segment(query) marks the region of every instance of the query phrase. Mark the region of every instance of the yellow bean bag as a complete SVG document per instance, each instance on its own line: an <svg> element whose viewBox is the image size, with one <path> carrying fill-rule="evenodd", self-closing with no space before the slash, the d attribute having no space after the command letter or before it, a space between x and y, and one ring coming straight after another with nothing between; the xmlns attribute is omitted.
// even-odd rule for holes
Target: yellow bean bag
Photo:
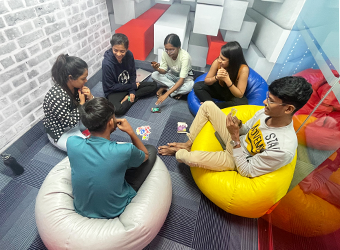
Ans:
<svg viewBox="0 0 340 250"><path fill-rule="evenodd" d="M227 212L244 217L257 218L263 215L277 202L286 194L292 179L296 162L296 154L292 162L273 172L268 174L253 178L244 177L235 171L230 171L218 172L196 167L191 167L191 173L197 185L205 196L207 197L218 206ZM196 150L213 152L223 150L218 141L214 135L214 129L209 121L203 128L195 140L192 146L192 151ZM248 120L259 110L264 107L251 105L246 105L242 106L237 106L237 117L244 122ZM226 114L230 113L231 107L221 110Z"/></svg>

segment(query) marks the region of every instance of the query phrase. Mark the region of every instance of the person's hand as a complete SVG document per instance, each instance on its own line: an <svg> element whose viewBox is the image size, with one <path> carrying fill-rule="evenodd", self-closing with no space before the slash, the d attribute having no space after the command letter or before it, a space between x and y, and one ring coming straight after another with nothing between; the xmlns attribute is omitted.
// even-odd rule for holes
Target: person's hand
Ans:
<svg viewBox="0 0 340 250"><path fill-rule="evenodd" d="M131 93L130 96L130 102L134 102L135 100L135 94Z"/></svg>
<svg viewBox="0 0 340 250"><path fill-rule="evenodd" d="M158 71L158 69L160 65L160 64L154 61L152 62L151 63L152 67L157 71Z"/></svg>
<svg viewBox="0 0 340 250"><path fill-rule="evenodd" d="M228 72L223 68L220 68L217 72L217 79L225 81L229 78L230 80Z"/></svg>
<svg viewBox="0 0 340 250"><path fill-rule="evenodd" d="M232 117L231 115L231 117L234 123L238 125L240 129L240 125L242 125L241 120L238 119L237 116Z"/></svg>
<svg viewBox="0 0 340 250"><path fill-rule="evenodd" d="M232 117L230 113L229 113L226 118L226 124L228 131L231 136L232 140L237 141L235 140L239 140L239 120L235 117ZM238 121L237 123L236 118Z"/></svg>
<svg viewBox="0 0 340 250"><path fill-rule="evenodd" d="M117 123L117 127L122 131L130 135L134 133L134 132L131 126L127 120L125 119L116 119Z"/></svg>
<svg viewBox="0 0 340 250"><path fill-rule="evenodd" d="M164 94L160 96L155 104L158 105L162 103L164 101L165 101L168 96L168 94L164 93L166 94Z"/></svg>
<svg viewBox="0 0 340 250"><path fill-rule="evenodd" d="M83 105L85 103L86 99L85 93L84 95L81 90L82 89L78 89L78 93L80 101L80 105Z"/></svg>
<svg viewBox="0 0 340 250"><path fill-rule="evenodd" d="M140 84L139 82L136 82L137 90L139 88Z"/></svg>
<svg viewBox="0 0 340 250"><path fill-rule="evenodd" d="M89 88L85 86L84 85L81 89L82 94L84 94L87 98L85 99L90 100L94 97L93 96L91 93Z"/></svg>

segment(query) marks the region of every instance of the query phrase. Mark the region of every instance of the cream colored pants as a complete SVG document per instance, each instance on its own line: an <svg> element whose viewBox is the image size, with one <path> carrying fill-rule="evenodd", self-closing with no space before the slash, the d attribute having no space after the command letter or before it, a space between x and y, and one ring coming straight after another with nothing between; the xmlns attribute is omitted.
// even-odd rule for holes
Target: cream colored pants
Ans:
<svg viewBox="0 0 340 250"><path fill-rule="evenodd" d="M210 121L215 130L217 131L226 145L226 150L224 151L213 152L201 151L197 151L189 152L184 149L180 149L176 154L176 159L179 161L191 166L200 167L216 171L235 170L235 164L232 151L233 149L231 143L230 145L231 137L226 126L226 116L212 101L207 101L202 104L190 128L190 133L187 134L191 142L193 142L205 124Z"/></svg>

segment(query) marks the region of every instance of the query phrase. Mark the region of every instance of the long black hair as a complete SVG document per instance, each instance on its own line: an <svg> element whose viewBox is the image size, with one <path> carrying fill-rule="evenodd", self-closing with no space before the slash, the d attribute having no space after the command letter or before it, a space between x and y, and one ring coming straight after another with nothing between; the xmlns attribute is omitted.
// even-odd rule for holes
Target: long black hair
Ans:
<svg viewBox="0 0 340 250"><path fill-rule="evenodd" d="M57 58L52 68L51 72L52 76L52 80L57 84L64 90L65 90L70 97L73 102L73 104L77 106L78 104L76 97L77 91L75 91L75 94L72 94L71 90L68 88L67 83L69 79L69 75L70 76L74 79L78 79L80 76L84 74L84 71L88 69L88 66L86 62L78 57L72 56L68 56L68 54L62 54L57 57Z"/></svg>
<svg viewBox="0 0 340 250"><path fill-rule="evenodd" d="M231 41L233 42L229 42L221 47L221 54L225 57L229 59L229 64L226 69L229 73L230 79L234 84L238 84L236 82L239 69L242 64L243 64L247 65L246 61L245 61L241 46L240 45L237 41Z"/></svg>

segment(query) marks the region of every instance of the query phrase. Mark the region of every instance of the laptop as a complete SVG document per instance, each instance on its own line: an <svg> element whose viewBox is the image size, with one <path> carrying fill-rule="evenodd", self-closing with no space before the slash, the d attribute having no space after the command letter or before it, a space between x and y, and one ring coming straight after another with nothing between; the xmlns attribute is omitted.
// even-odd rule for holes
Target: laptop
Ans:
<svg viewBox="0 0 340 250"><path fill-rule="evenodd" d="M144 81L147 77L151 75L151 72L149 72L145 70L139 68L139 69L136 70L136 82L140 82Z"/></svg>

